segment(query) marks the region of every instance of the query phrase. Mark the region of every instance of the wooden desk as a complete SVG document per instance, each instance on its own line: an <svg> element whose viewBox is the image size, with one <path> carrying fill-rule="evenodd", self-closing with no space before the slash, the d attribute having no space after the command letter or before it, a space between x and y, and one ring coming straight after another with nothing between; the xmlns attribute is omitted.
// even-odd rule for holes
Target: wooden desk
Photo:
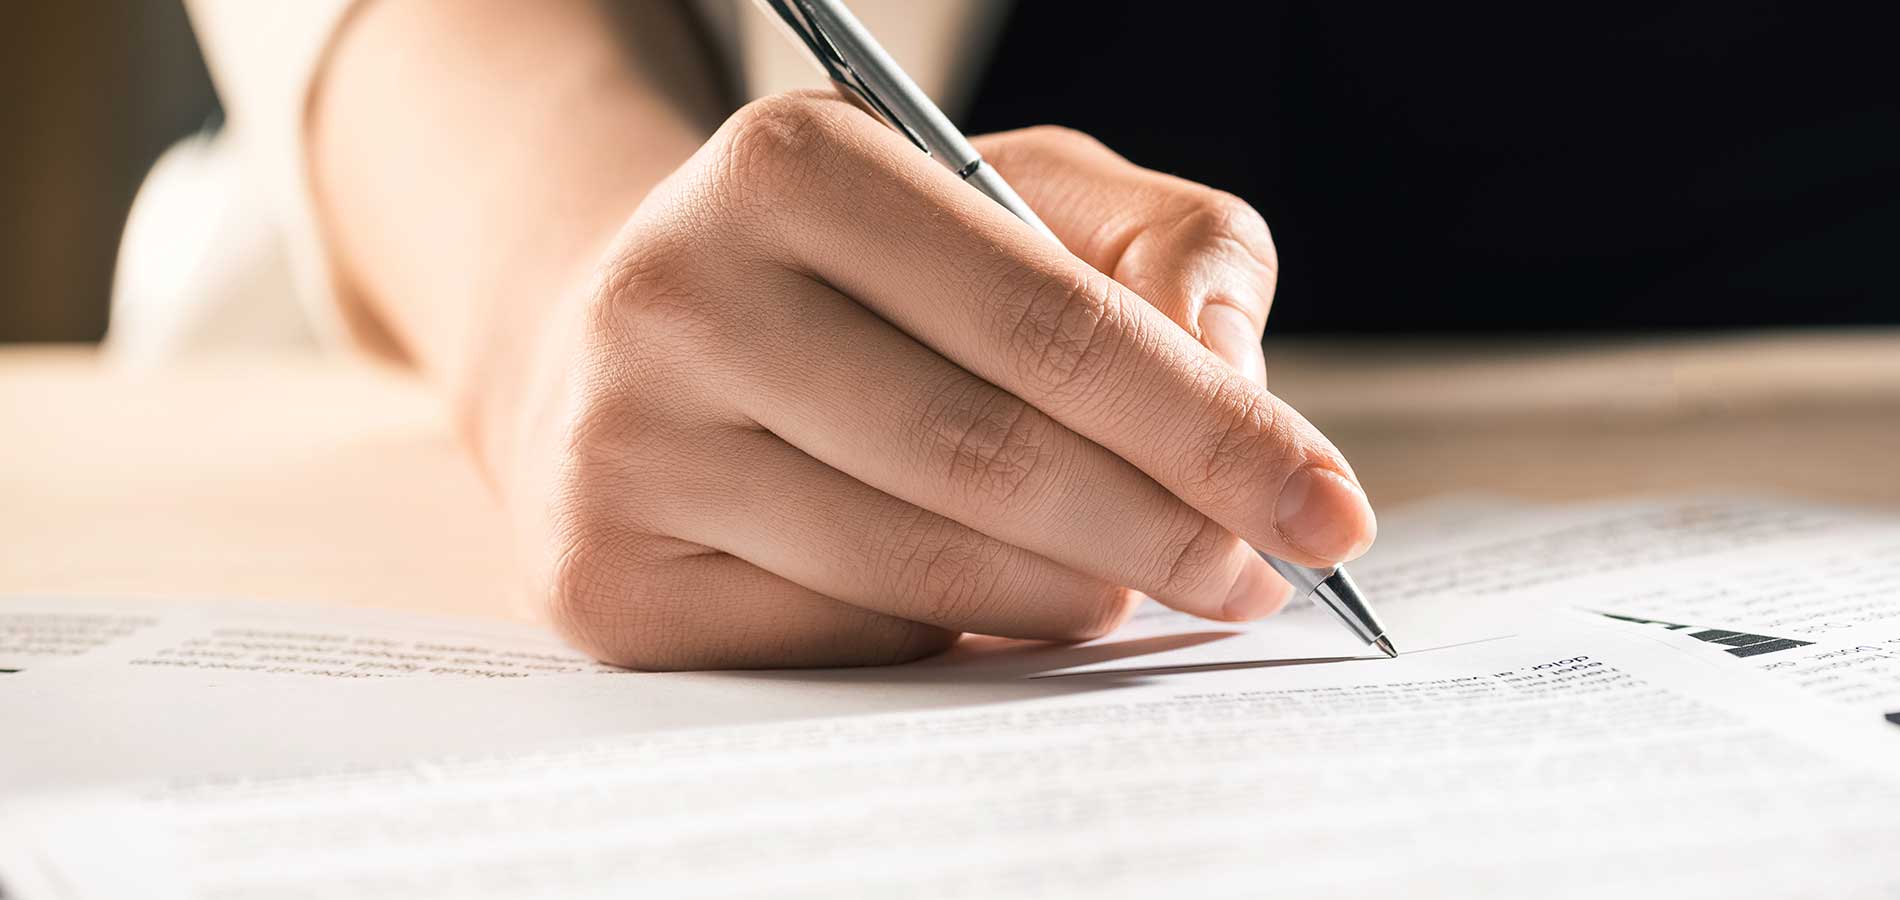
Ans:
<svg viewBox="0 0 1900 900"><path fill-rule="evenodd" d="M223 359L155 373L117 369L86 347L0 349L0 590L191 596L226 595L527 618L500 515L425 389L401 373L322 358ZM1541 500L1695 488L1764 490L1900 507L1900 330L1641 341L1404 343L1370 341L1269 343L1273 387L1328 432L1353 461L1376 504L1393 504L1449 491L1488 491Z"/></svg>
<svg viewBox="0 0 1900 900"><path fill-rule="evenodd" d="M399 373L313 357L278 360L222 360L169 371L142 373L113 368L87 348L0 351L0 591L240 596L517 617L509 541L498 510L425 388Z"/></svg>

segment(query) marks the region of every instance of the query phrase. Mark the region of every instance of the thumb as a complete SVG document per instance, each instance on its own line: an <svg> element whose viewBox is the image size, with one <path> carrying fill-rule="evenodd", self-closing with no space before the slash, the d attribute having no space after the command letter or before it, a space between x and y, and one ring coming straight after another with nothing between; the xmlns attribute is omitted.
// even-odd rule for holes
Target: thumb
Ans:
<svg viewBox="0 0 1900 900"><path fill-rule="evenodd" d="M1245 313L1230 303L1220 300L1213 300L1202 304L1197 320L1201 342L1218 356L1255 383L1263 387L1267 386L1267 376L1260 330L1254 326Z"/></svg>

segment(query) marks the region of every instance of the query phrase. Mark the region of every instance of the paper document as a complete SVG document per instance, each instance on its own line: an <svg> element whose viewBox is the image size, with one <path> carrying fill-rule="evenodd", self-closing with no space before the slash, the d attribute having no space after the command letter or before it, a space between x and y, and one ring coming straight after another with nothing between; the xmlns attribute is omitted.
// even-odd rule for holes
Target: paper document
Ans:
<svg viewBox="0 0 1900 900"><path fill-rule="evenodd" d="M1453 590L1481 599L1509 595L1526 604L1557 603L1647 623L1697 641L1822 698L1842 702L1900 726L1900 516L1801 503L1719 498L1686 501L1630 503L1551 511L1478 510L1465 519L1466 535L1457 545L1418 555L1369 559L1359 578L1382 604L1405 604L1411 596Z"/></svg>
<svg viewBox="0 0 1900 900"><path fill-rule="evenodd" d="M567 647L559 638L543 628L487 620L277 603L217 601L187 603L64 597L16 596L0 598L0 671L15 673L40 666L145 667L241 673L347 678L425 676L519 677L532 675L619 672Z"/></svg>
<svg viewBox="0 0 1900 900"><path fill-rule="evenodd" d="M1536 634L1376 662L1105 679L1065 694L967 708L660 732L532 753L419 761L405 766L131 786L27 799L12 805L0 868L19 897L247 897L468 898L668 896L1365 896L1403 885L1406 896L1605 896L1628 890L1691 897L1717 885L1744 886L1750 896L1839 896L1900 887L1900 734L1823 713L1655 636L1577 618ZM514 683L545 690L553 679Z"/></svg>
<svg viewBox="0 0 1900 900"><path fill-rule="evenodd" d="M1240 628L1173 614L1157 606L1144 611L1144 623L1103 641L1065 645L974 639L943 656L909 666L816 672L633 673L600 665L568 649L545 629L504 623L280 604L178 603L16 596L0 599L0 621L10 622L19 672L0 676L0 694L10 719L30 726L10 736L0 759L0 794L17 789L341 764L378 765L481 747L492 750L540 747L548 742L692 727L1011 702L1078 690L1039 675L1070 672L1129 672L1181 664L1175 652L1214 649L1220 662L1280 662L1349 657L1365 650L1332 618L1316 608ZM1417 650L1509 635L1523 617L1504 604L1417 604L1399 615Z"/></svg>
<svg viewBox="0 0 1900 900"><path fill-rule="evenodd" d="M1387 516L1382 527L1386 535L1367 557L1348 567L1403 653L1512 635L1527 615L1534 615L1540 607L1493 594L1481 600L1466 596L1451 602L1434 602L1431 595L1390 590L1398 580L1378 573L1415 562L1427 567L1444 554L1496 537L1472 526L1527 513L1534 508L1489 498L1455 497L1417 505ZM1080 645L1076 661L1039 674L1051 676L1139 670L1200 668L1278 660L1377 659L1384 655L1357 638L1331 612L1304 598L1294 598L1278 616L1250 623L1215 623L1148 602L1116 633ZM1436 592L1435 597L1461 592L1456 581Z"/></svg>
<svg viewBox="0 0 1900 900"><path fill-rule="evenodd" d="M1406 651L1398 660L1371 657L1325 612L1307 607L1241 627L1148 610L1104 640L1068 646L971 639L943 656L898 668L769 672L631 673L588 662L540 628L448 618L259 604L0 598L0 693L10 730L0 742L0 896L12 900L92 898L779 896L1448 896L1896 896L1900 879L1900 731L1882 718L1900 707L1893 648L1900 633L1900 519L1764 500L1695 499L1551 509L1460 501L1386 518L1387 541L1352 569Z"/></svg>

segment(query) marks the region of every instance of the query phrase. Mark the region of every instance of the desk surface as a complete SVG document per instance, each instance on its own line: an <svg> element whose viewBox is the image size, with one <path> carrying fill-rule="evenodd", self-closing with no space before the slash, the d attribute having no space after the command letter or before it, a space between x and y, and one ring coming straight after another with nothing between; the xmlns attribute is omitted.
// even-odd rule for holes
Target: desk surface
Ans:
<svg viewBox="0 0 1900 900"><path fill-rule="evenodd" d="M238 596L526 618L502 518L426 388L402 373L326 358L222 359L154 372L114 367L88 347L0 349L0 590L165 596ZM1268 355L1273 388L1326 430L1352 460L1376 506L1449 492L1484 491L1543 501L1685 489L1764 490L1900 507L1900 330L1633 341L1406 344L1375 341L1271 342Z"/></svg>

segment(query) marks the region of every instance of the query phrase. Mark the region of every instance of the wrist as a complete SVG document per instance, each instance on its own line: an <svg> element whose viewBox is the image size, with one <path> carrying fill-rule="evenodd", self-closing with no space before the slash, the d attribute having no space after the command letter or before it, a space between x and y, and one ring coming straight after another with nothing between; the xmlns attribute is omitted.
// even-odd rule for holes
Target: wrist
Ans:
<svg viewBox="0 0 1900 900"><path fill-rule="evenodd" d="M612 237L650 188L697 148L707 129L689 96L697 76L691 65L645 68L633 59L592 4L426 3L365 4L338 36L312 92L305 136L316 216L339 281L444 396L456 425L478 455L490 480L505 489L517 444L510 436L558 347L559 323ZM640 10L640 27L656 37L679 32L668 6Z"/></svg>
<svg viewBox="0 0 1900 900"><path fill-rule="evenodd" d="M616 228L582 241L535 267L535 274L526 275L519 269L494 275L488 282L497 289L479 302L484 311L477 318L457 371L439 378L453 423L491 485L510 506L518 496L537 496L532 485L543 478L539 461L550 458L555 448L545 445L556 432L560 410L564 408L568 376L575 371L583 348L583 320L600 264Z"/></svg>

